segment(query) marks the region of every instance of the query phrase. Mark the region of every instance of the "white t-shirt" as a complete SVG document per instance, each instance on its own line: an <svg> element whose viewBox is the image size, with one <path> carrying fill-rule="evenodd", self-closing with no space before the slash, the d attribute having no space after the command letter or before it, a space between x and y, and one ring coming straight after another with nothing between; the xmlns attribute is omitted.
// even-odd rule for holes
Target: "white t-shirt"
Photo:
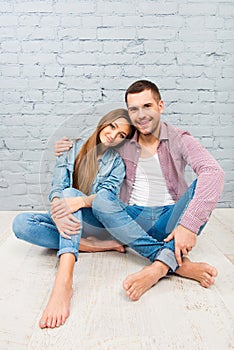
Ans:
<svg viewBox="0 0 234 350"><path fill-rule="evenodd" d="M148 207L170 205L175 204L167 188L166 183L161 170L160 164L157 152L154 156L147 158L140 158L137 166L136 173L135 181L133 185L133 188L129 203L131 205L147 206Z"/></svg>

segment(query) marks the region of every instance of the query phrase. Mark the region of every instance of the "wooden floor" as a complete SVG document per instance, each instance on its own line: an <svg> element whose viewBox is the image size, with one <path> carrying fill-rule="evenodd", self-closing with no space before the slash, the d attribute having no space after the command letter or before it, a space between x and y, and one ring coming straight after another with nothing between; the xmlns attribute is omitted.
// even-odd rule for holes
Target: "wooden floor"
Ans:
<svg viewBox="0 0 234 350"><path fill-rule="evenodd" d="M208 289L202 288L197 282L172 276L163 279L137 302L132 302L127 299L122 289L122 281L128 274L139 270L148 262L128 249L127 254L113 252L89 254L82 253L75 269L74 288L75 290L71 307L71 315L64 326L53 330L39 330L38 321L47 301L57 267L57 260L55 252L21 242L14 237L11 230L11 222L17 212L0 212L0 275L1 279L0 290L0 350L53 350L153 350L160 349L219 350L234 349L234 320L234 209L216 209L210 221L190 256L193 261L206 261L216 266L219 272L215 285Z"/></svg>

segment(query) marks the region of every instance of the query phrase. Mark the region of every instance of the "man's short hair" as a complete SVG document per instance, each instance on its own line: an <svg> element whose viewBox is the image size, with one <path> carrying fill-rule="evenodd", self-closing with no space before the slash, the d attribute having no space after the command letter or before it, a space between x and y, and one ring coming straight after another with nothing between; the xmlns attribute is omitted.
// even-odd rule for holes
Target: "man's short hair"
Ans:
<svg viewBox="0 0 234 350"><path fill-rule="evenodd" d="M145 90L151 90L153 95L156 100L157 101L161 100L161 96L158 87L153 82L146 80L140 80L135 82L129 86L125 93L125 101L127 105L127 96L128 94L132 94L139 93Z"/></svg>

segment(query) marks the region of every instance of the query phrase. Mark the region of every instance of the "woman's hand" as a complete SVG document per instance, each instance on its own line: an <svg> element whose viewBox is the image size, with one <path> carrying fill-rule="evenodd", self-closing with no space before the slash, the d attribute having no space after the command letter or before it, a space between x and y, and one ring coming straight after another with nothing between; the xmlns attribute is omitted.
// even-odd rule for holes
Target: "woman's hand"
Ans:
<svg viewBox="0 0 234 350"><path fill-rule="evenodd" d="M75 212L81 208L84 207L84 202L83 197L79 196L80 197L74 197L58 199L52 202L51 207L51 213L53 217L55 217L59 219L68 215Z"/></svg>
<svg viewBox="0 0 234 350"><path fill-rule="evenodd" d="M74 216L74 215L70 214L64 217L60 218L59 218L52 216L53 221L54 221L59 232L61 236L67 239L71 239L71 237L69 236L73 235L78 234L81 227L80 221Z"/></svg>

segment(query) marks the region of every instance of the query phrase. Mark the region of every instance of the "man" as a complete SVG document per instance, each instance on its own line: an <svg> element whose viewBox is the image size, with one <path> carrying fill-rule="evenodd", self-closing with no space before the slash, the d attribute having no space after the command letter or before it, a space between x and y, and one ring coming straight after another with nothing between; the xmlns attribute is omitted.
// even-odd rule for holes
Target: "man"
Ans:
<svg viewBox="0 0 234 350"><path fill-rule="evenodd" d="M125 98L130 118L137 131L132 139L118 150L126 165L126 179L121 189L120 199L105 190L100 191L93 203L93 212L96 217L115 238L128 245L142 255L151 260L152 264L129 276L125 280L123 286L130 299L136 300L169 272L175 272L181 276L191 278L200 282L202 286L208 287L213 283L218 271L213 267L204 263L192 263L185 257L196 244L196 238L208 220L220 197L223 188L224 176L223 171L214 159L189 133L176 128L160 120L165 107L156 84L146 80L141 80L132 84L126 91ZM188 188L184 176L184 169L186 165L190 166L197 176L197 180ZM65 150L62 143L57 143L56 151ZM66 144L66 138L62 142ZM68 147L72 146L67 142Z"/></svg>

